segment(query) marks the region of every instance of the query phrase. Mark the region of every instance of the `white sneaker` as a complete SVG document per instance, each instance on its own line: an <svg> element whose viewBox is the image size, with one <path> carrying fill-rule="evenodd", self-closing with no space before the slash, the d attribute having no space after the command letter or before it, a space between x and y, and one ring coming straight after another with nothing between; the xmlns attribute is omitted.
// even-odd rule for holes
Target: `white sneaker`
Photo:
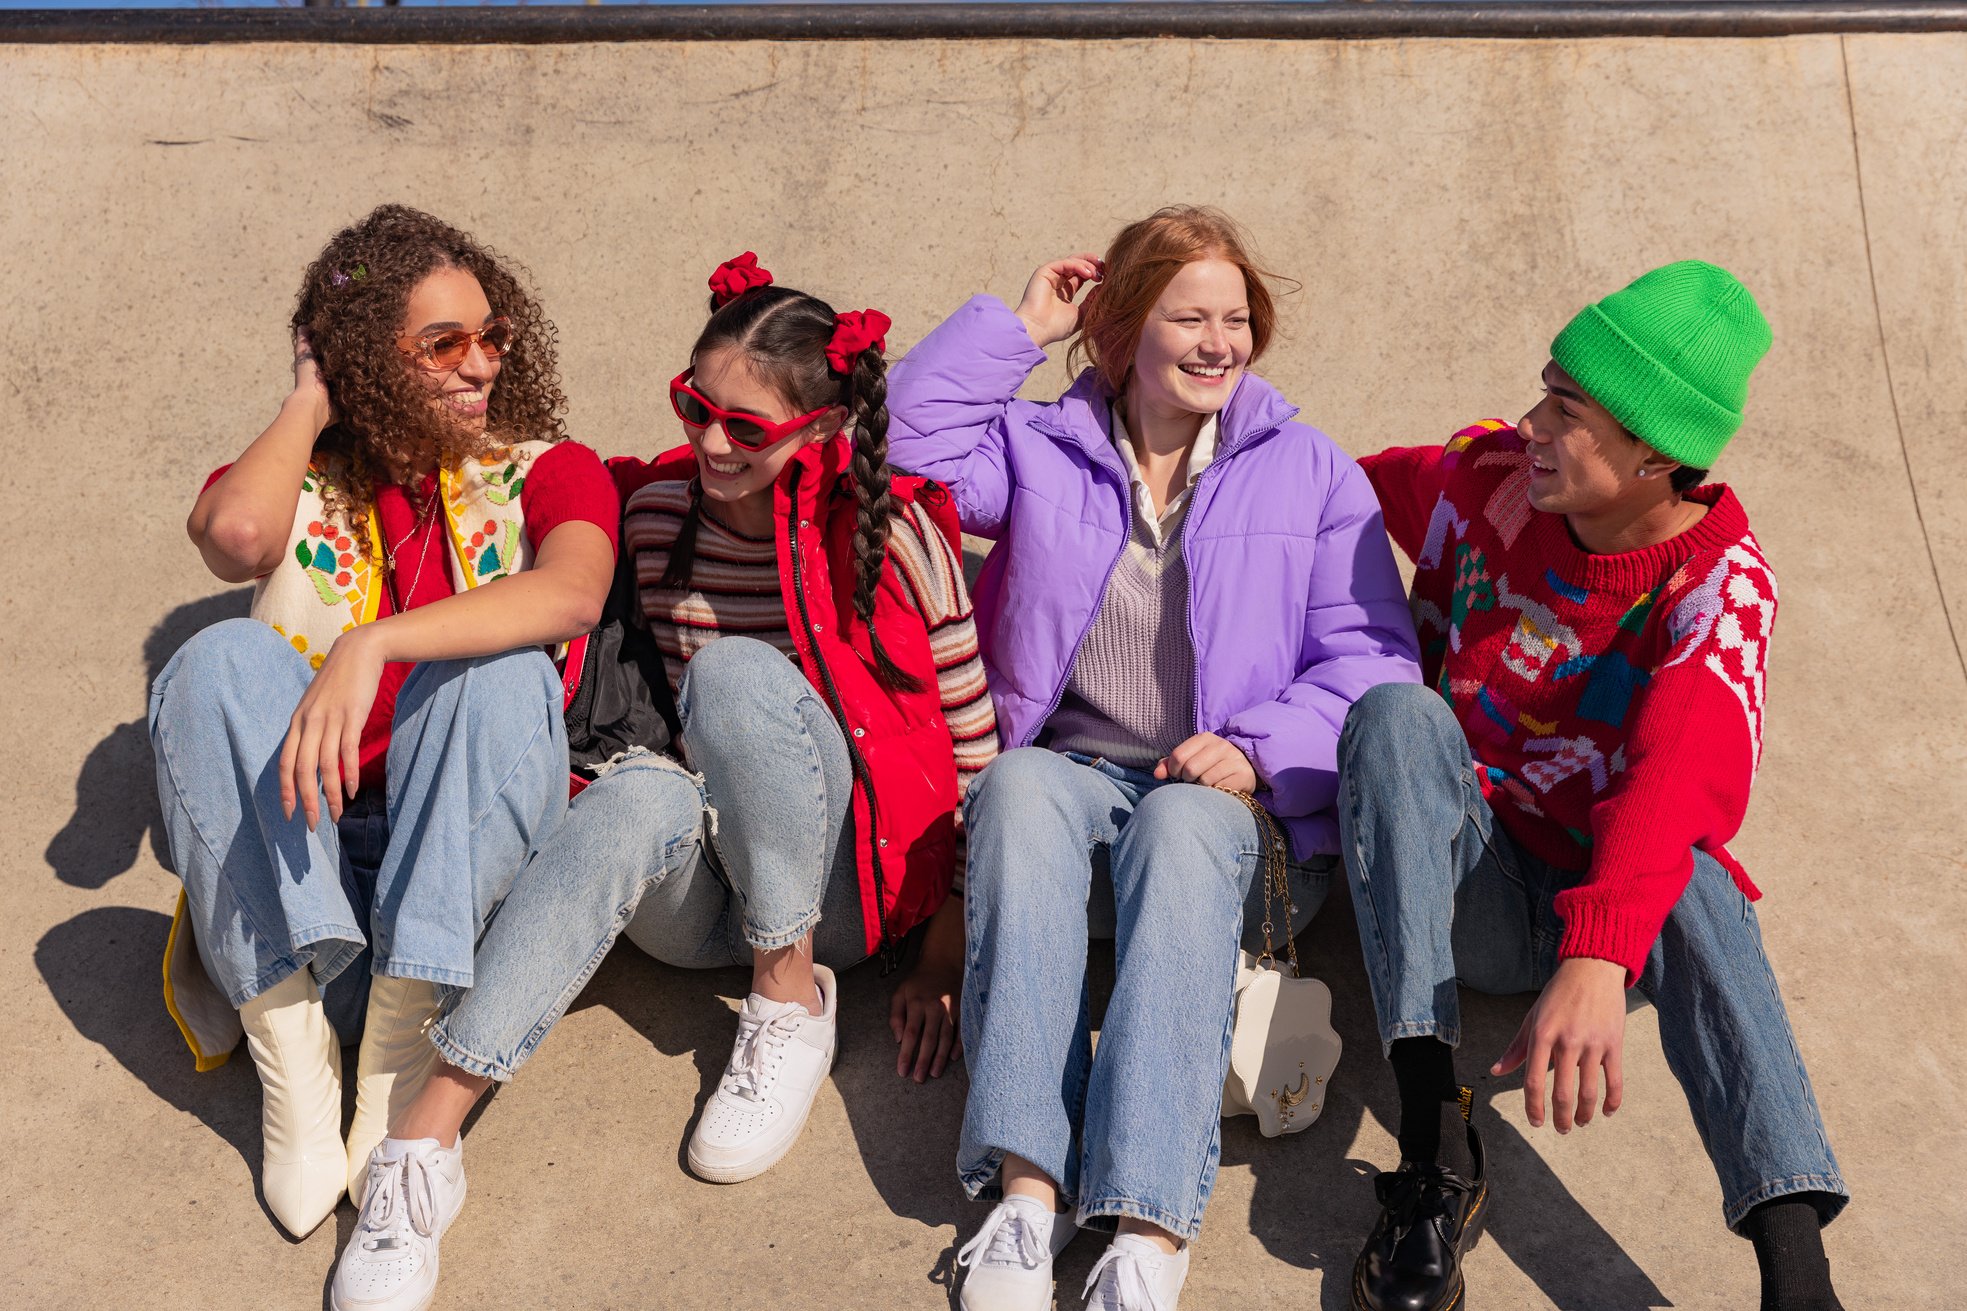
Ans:
<svg viewBox="0 0 1967 1311"><path fill-rule="evenodd" d="M1051 1311L1053 1289L1053 1262L1078 1231L1072 1215L1053 1213L1034 1198L1011 1194L994 1208L976 1234L957 1254L956 1265L970 1269L960 1291L960 1305L963 1311Z"/></svg>
<svg viewBox="0 0 1967 1311"><path fill-rule="evenodd" d="M826 967L814 965L815 982L825 1009L815 1017L804 1005L771 1001L755 993L748 996L740 1010L738 1034L730 1061L690 1140L687 1157L691 1172L710 1182L732 1183L750 1179L770 1168L788 1153L803 1128L819 1088L830 1071L836 1051L837 992L834 976Z"/></svg>
<svg viewBox="0 0 1967 1311"><path fill-rule="evenodd" d="M1185 1245L1179 1253L1167 1254L1145 1237L1118 1234L1093 1269L1085 1286L1088 1311L1176 1311L1189 1264L1189 1248Z"/></svg>
<svg viewBox="0 0 1967 1311"><path fill-rule="evenodd" d="M405 1140L387 1139L371 1152L363 1204L355 1231L336 1266L330 1294L331 1311L424 1311L434 1300L439 1270L439 1241L465 1202L466 1182L462 1164L462 1139L454 1148L441 1148L435 1139Z"/></svg>

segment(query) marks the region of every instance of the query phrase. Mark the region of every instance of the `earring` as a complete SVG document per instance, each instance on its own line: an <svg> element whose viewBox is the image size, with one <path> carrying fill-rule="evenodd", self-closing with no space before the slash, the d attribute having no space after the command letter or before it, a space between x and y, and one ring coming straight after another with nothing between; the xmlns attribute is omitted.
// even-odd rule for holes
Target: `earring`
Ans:
<svg viewBox="0 0 1967 1311"><path fill-rule="evenodd" d="M1636 476L1640 478L1644 478L1648 476L1648 470L1643 468L1638 471Z"/></svg>

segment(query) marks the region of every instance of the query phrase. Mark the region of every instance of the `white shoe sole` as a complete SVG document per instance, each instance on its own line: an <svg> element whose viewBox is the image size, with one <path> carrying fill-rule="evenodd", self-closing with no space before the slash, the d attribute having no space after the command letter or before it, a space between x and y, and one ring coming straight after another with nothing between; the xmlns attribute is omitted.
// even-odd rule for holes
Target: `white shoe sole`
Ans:
<svg viewBox="0 0 1967 1311"><path fill-rule="evenodd" d="M700 1158L694 1133L686 1155L687 1163L693 1175L706 1182L728 1184L744 1182L767 1172L789 1154L802 1135L819 1090L816 1086L813 1097L807 1101L805 1109L780 1144L762 1156L734 1163L714 1163ZM828 1053L827 1068L820 1081L822 1087L830 1075L838 1053L838 1030L837 1022Z"/></svg>

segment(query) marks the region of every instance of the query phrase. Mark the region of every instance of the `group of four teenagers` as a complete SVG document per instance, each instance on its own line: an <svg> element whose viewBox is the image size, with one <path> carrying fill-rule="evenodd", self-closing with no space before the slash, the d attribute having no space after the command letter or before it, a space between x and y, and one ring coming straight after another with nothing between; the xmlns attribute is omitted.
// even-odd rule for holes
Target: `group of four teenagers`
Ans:
<svg viewBox="0 0 1967 1311"><path fill-rule="evenodd" d="M1399 1102L1400 1163L1375 1181L1381 1211L1351 1275L1361 1311L1446 1311L1464 1299L1463 1264L1495 1189L1456 1069L1456 984L1539 995L1493 1074L1524 1068L1527 1117L1565 1131L1619 1107L1626 990L1657 1005L1663 1046L1720 1178L1725 1223L1755 1243L1766 1309L1836 1309L1818 1231L1848 1200L1755 925L1753 884L1730 854L1758 756L1774 582L1734 494L1704 473L1741 424L1749 374L1771 342L1753 298L1724 270L1683 260L1587 307L1555 338L1533 410L1354 462L1251 369L1277 330L1270 278L1220 211L1174 206L1125 227L1106 251L1040 267L1016 307L979 295L888 368L885 318L780 286L749 252L711 274L711 313L669 389L685 446L605 461L564 436L553 327L510 267L464 233L414 209L387 205L336 235L307 271L293 319L295 387L272 424L197 497L188 531L218 578L257 582L252 614L195 635L156 680L149 719L181 901L166 960L167 1003L204 1069L245 1039L263 1084L263 1196L280 1223L304 1236L348 1193L360 1213L331 1283L337 1311L421 1309L436 1296L440 1238L465 1201L462 1126L475 1103L528 1059L621 936L672 966L751 968L731 1054L690 1136L689 1169L717 1183L755 1178L792 1149L836 1055L840 971L914 954L889 1008L900 1073L922 1081L961 1056L970 1081L955 1166L964 1191L995 1203L958 1252L968 1311L1049 1307L1055 1257L1081 1228L1113 1231L1085 1289L1094 1308L1173 1311L1216 1173L1238 941L1256 932L1268 828L1287 841L1294 933L1345 877ZM1070 341L1089 367L1053 402L1016 398L1048 349ZM1115 982L1093 1043L1087 943L1114 940ZM342 1042L358 1042L354 1122L342 1130ZM958 529L994 542L971 598ZM597 670L604 631L619 639L617 674ZM1409 597L1388 533L1416 563Z"/></svg>

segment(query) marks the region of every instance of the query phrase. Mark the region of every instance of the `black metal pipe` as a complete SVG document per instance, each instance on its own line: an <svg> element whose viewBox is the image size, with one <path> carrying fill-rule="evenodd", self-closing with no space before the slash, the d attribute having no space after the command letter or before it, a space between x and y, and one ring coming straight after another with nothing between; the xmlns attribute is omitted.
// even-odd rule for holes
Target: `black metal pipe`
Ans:
<svg viewBox="0 0 1967 1311"><path fill-rule="evenodd" d="M516 44L649 41L1196 38L1340 40L1402 38L1766 37L1818 33L1967 31L1967 2L1929 0L1894 3L1829 3L1807 0L1718 3L1390 3L1381 3L792 4L724 5L126 10L0 10L0 43L147 43L318 42L376 44Z"/></svg>

